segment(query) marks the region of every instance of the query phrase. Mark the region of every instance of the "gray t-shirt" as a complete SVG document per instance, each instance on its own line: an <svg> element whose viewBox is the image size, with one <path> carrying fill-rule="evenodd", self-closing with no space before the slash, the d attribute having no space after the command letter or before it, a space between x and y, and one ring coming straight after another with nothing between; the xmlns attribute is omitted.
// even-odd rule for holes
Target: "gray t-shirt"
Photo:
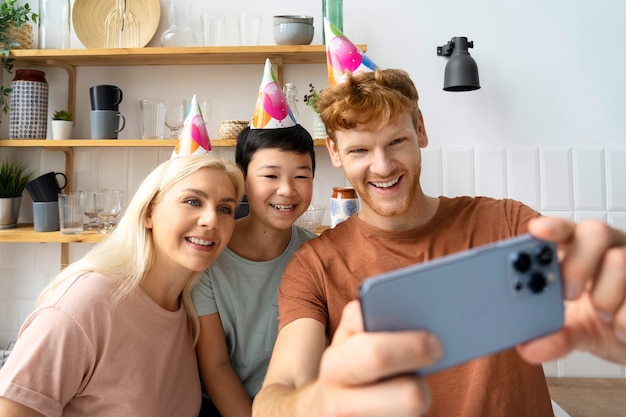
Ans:
<svg viewBox="0 0 626 417"><path fill-rule="evenodd" d="M278 257L272 260L259 262L249 260L239 256L227 248L223 252L204 273L192 292L194 304L199 316L219 313L226 338L231 365L243 384L249 396L253 398L260 389L267 369L277 334L277 289L286 265L294 253L302 243L316 236L316 234L304 228L293 225L291 239L285 251Z"/></svg>

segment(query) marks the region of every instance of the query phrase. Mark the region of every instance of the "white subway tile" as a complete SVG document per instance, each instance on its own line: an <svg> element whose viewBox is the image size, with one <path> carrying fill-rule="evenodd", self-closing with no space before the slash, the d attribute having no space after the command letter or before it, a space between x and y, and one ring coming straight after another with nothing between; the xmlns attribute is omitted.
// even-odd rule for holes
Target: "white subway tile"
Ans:
<svg viewBox="0 0 626 417"><path fill-rule="evenodd" d="M128 172L128 148L101 148L98 155L99 159L97 165L98 187L102 189L119 189L127 192L128 180L127 172Z"/></svg>
<svg viewBox="0 0 626 417"><path fill-rule="evenodd" d="M17 300L36 300L38 296L48 283L49 274L43 269L27 269L21 268L18 274L18 270L15 270L15 276L12 282L12 288L11 293L13 298Z"/></svg>
<svg viewBox="0 0 626 417"><path fill-rule="evenodd" d="M128 188L127 203L128 203L140 185L146 177L155 167L159 165L159 148L129 148L129 164L126 182Z"/></svg>
<svg viewBox="0 0 626 417"><path fill-rule="evenodd" d="M505 148L477 148L474 150L475 164L475 176L476 178L475 191L476 196L487 196L495 198L506 198L507 194L507 183L506 152Z"/></svg>
<svg viewBox="0 0 626 417"><path fill-rule="evenodd" d="M5 247L5 262L3 265L4 268L21 268L26 265L31 266L35 264L35 247L38 243L8 243Z"/></svg>
<svg viewBox="0 0 626 417"><path fill-rule="evenodd" d="M625 378L625 373L624 366L618 365L613 362L606 361L586 352L576 351L565 357L559 360L559 377L582 377L605 378Z"/></svg>
<svg viewBox="0 0 626 417"><path fill-rule="evenodd" d="M574 217L574 221L577 222L581 222L589 219L593 219L600 220L606 222L607 220L607 216L606 212L600 212L580 211L576 211Z"/></svg>
<svg viewBox="0 0 626 417"><path fill-rule="evenodd" d="M444 147L442 150L442 177L443 195L450 197L461 196L471 196L475 195L474 187L475 181L473 148L467 147Z"/></svg>
<svg viewBox="0 0 626 417"><path fill-rule="evenodd" d="M570 148L544 148L540 149L540 170L541 210L573 210L572 182L572 171L571 152Z"/></svg>
<svg viewBox="0 0 626 417"><path fill-rule="evenodd" d="M584 211L593 211L606 210L606 186L604 150L601 148L576 148L572 149L573 163L574 187L574 209Z"/></svg>
<svg viewBox="0 0 626 417"><path fill-rule="evenodd" d="M28 317L34 310L36 305L36 299L30 300L15 300L14 304L15 306L15 320L13 326L13 330L19 330L22 325Z"/></svg>
<svg viewBox="0 0 626 417"><path fill-rule="evenodd" d="M421 149L422 164L421 169L420 181L423 192L427 195L436 197L443 194L442 177L442 149L439 147L429 147Z"/></svg>
<svg viewBox="0 0 626 417"><path fill-rule="evenodd" d="M607 197L609 210L626 210L626 186L624 181L626 178L626 149L622 148L608 148L606 152L607 168Z"/></svg>
<svg viewBox="0 0 626 417"><path fill-rule="evenodd" d="M539 162L538 149L534 147L521 147L517 148L507 148L507 183L508 197L520 201L537 210L541 208L539 187Z"/></svg>
<svg viewBox="0 0 626 417"><path fill-rule="evenodd" d="M616 212L609 211L607 214L607 222L611 225L626 231L626 211Z"/></svg>
<svg viewBox="0 0 626 417"><path fill-rule="evenodd" d="M569 220L574 221L574 212L570 212L552 211L541 211L542 215L560 218L561 218Z"/></svg>
<svg viewBox="0 0 626 417"><path fill-rule="evenodd" d="M59 263L60 258L61 254L61 243L41 243L34 246L35 250L35 262L34 267L40 269L46 269L55 268L60 270Z"/></svg>
<svg viewBox="0 0 626 417"><path fill-rule="evenodd" d="M98 165L99 161L99 148L75 148L74 153L72 188L75 190L87 190L98 189L98 175L99 169Z"/></svg>

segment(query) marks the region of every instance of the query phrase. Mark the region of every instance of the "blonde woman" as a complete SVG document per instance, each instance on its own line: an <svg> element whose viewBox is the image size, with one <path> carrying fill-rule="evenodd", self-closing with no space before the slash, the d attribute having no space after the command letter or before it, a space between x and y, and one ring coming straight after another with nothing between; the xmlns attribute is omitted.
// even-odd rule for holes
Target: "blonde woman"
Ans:
<svg viewBox="0 0 626 417"><path fill-rule="evenodd" d="M0 372L0 416L52 416L197 416L200 408L201 392L194 347L198 334L198 321L190 296L192 288L199 276L224 249L234 230L234 211L244 191L243 176L235 164L212 156L182 156L161 164L142 183L114 231L80 260L70 265L43 291L36 309L23 325L13 352Z"/></svg>

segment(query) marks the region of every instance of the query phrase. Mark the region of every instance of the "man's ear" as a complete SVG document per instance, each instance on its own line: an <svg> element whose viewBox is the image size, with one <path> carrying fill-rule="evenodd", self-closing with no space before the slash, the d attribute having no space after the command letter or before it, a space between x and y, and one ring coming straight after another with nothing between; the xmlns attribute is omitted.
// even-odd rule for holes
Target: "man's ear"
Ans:
<svg viewBox="0 0 626 417"><path fill-rule="evenodd" d="M326 139L326 146L328 150L331 160L332 163L334 167L338 168L342 167L342 164L339 156L339 152L335 141L333 141L327 134Z"/></svg>
<svg viewBox="0 0 626 417"><path fill-rule="evenodd" d="M428 144L428 136L426 131L422 112L420 110L418 125L418 143L421 149L422 148L426 148Z"/></svg>

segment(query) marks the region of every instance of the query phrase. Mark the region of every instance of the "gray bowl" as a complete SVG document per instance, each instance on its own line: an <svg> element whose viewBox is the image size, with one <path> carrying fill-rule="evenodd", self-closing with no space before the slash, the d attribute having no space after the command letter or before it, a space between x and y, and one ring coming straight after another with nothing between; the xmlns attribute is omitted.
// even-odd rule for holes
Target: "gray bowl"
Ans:
<svg viewBox="0 0 626 417"><path fill-rule="evenodd" d="M274 39L277 45L308 45L312 42L314 34L313 17L306 16L285 15L287 16L273 16L274 26Z"/></svg>

